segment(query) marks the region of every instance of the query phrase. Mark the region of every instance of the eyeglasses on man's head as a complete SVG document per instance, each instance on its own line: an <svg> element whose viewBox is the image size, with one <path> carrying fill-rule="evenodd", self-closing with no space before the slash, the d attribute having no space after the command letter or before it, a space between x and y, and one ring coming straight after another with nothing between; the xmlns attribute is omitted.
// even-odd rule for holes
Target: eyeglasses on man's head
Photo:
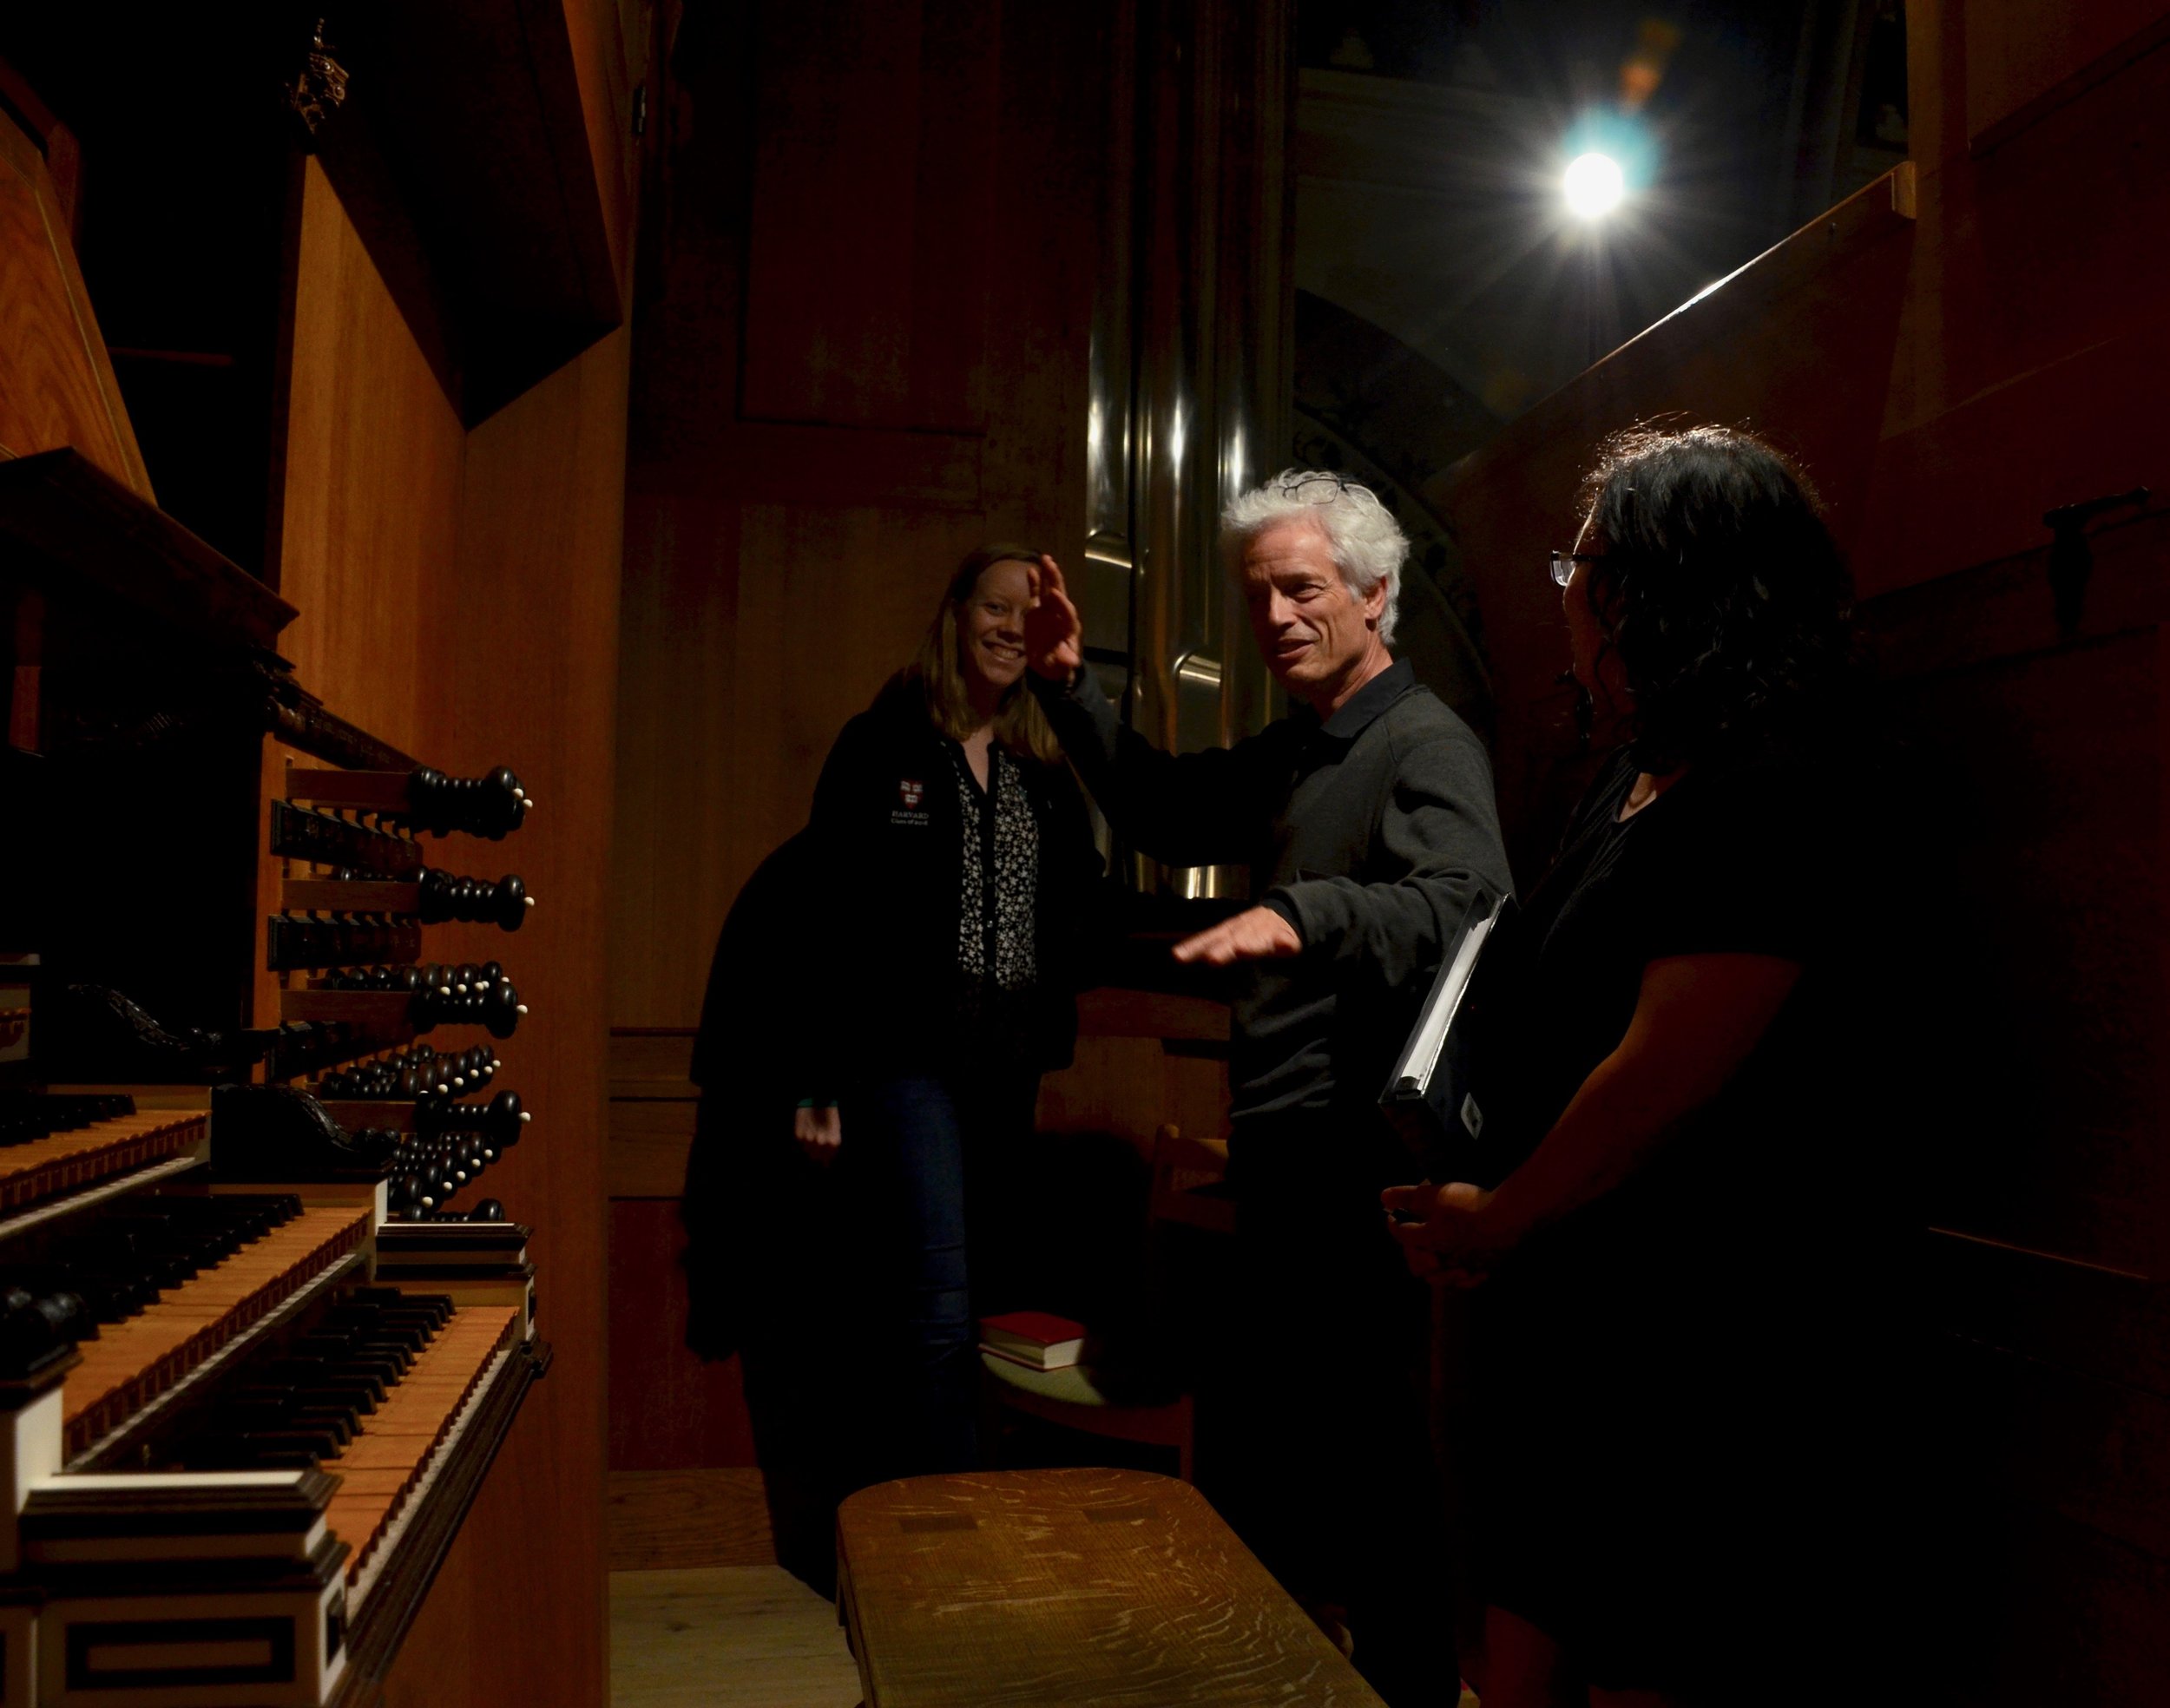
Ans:
<svg viewBox="0 0 2170 1708"><path fill-rule="evenodd" d="M1366 497L1375 497L1369 488L1345 476L1325 472L1313 472L1279 483L1277 489L1281 496L1309 503L1330 503L1337 495L1356 494Z"/></svg>

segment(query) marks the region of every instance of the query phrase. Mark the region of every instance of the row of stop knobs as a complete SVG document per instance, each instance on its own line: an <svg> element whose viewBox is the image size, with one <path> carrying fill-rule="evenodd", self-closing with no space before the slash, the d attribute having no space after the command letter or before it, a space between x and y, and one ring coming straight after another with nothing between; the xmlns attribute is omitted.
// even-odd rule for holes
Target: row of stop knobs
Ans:
<svg viewBox="0 0 2170 1708"><path fill-rule="evenodd" d="M418 1043L406 1050L322 1075L314 1087L320 1097L358 1100L444 1100L484 1087L502 1065L490 1045L477 1044L461 1051L440 1053L427 1043Z"/></svg>
<svg viewBox="0 0 2170 1708"><path fill-rule="evenodd" d="M517 1141L530 1116L521 1108L517 1094L508 1091L496 1094L487 1106L453 1105L435 1118L449 1125L425 1124L421 1105L417 1107L418 1131L398 1136L389 1188L389 1207L395 1213L410 1219L442 1211L446 1203ZM501 1215L469 1219L503 1219Z"/></svg>
<svg viewBox="0 0 2170 1708"><path fill-rule="evenodd" d="M460 1093L486 1086L500 1064L487 1045L443 1054L418 1043L395 1057L352 1068L322 1089L359 1099L404 1098L414 1100L415 1133L399 1135L388 1192L391 1210L406 1220L450 1218L444 1205L516 1142L529 1119L515 1092L499 1092L484 1107L455 1101ZM510 1038L527 1009L497 962L444 967L434 964L334 976L326 988L406 991L415 1025L480 1023L496 1039ZM478 778L457 778L424 767L409 778L410 811L397 816L409 827L441 836L460 831L496 839L518 828L534 805L510 770L500 767ZM506 877L495 884L429 868L421 876L418 913L425 924L457 920L495 923L506 930L518 930L533 903L518 877ZM486 1198L456 1219L496 1223L505 1219L502 1204Z"/></svg>
<svg viewBox="0 0 2170 1708"><path fill-rule="evenodd" d="M496 962L482 964L405 966L334 973L320 982L320 989L337 991L404 993L411 997L407 1014L413 1025L423 1029L442 1024L479 1024L499 1040L510 1037L528 1009Z"/></svg>

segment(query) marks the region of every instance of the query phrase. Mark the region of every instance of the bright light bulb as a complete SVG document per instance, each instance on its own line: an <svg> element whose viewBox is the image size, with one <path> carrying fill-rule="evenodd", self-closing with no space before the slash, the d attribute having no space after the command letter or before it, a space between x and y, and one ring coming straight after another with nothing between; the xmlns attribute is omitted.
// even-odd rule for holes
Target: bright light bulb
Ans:
<svg viewBox="0 0 2170 1708"><path fill-rule="evenodd" d="M1624 197L1624 181L1620 165L1608 155L1589 152L1573 160L1565 171L1562 186L1569 209L1580 218L1595 219L1613 211Z"/></svg>

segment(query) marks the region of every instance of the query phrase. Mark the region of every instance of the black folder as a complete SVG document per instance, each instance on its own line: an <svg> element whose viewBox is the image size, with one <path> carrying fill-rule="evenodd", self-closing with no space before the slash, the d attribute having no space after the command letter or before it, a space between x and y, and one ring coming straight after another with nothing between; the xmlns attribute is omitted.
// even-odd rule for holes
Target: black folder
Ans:
<svg viewBox="0 0 2170 1708"><path fill-rule="evenodd" d="M1479 890L1445 951L1433 984L1381 1094L1380 1105L1430 1179L1472 1179L1477 1174L1484 1115L1470 1084L1463 1008L1486 943L1513 908L1512 897Z"/></svg>

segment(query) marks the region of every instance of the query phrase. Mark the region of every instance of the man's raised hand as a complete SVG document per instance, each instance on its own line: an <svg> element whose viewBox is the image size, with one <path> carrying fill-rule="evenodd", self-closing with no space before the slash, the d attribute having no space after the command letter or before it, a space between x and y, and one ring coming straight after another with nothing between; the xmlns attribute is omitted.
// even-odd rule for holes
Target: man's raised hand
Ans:
<svg viewBox="0 0 2170 1708"><path fill-rule="evenodd" d="M1083 664L1082 624L1076 608L1069 599L1060 568L1052 555L1042 555L1029 570L1032 598L1023 622L1028 667L1042 676L1067 682Z"/></svg>

